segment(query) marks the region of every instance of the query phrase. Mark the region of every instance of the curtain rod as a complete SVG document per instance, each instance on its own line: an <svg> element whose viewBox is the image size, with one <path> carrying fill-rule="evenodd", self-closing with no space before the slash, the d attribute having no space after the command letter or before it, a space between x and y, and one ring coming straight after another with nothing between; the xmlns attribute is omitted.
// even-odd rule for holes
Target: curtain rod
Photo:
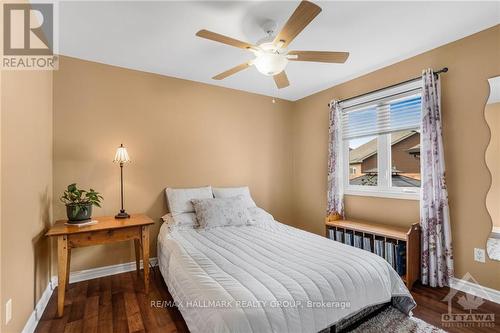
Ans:
<svg viewBox="0 0 500 333"><path fill-rule="evenodd" d="M365 93L352 97L341 100L338 101L338 103L346 102L347 101L364 96L381 91L387 89L412 82L418 80L422 78L422 76L419 76L399 83L388 86L381 88ZM436 75L440 75L439 74L448 72L448 69L449 68L445 67L433 73ZM331 103L328 103L329 108Z"/></svg>

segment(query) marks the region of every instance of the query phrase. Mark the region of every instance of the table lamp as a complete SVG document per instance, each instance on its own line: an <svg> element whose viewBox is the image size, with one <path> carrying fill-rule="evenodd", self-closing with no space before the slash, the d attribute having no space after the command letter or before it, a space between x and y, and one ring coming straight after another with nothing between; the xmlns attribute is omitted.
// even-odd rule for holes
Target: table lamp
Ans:
<svg viewBox="0 0 500 333"><path fill-rule="evenodd" d="M119 163L120 167L120 171L121 199L121 207L120 212L114 217L118 219L128 218L131 216L124 210L123 189L123 168L124 164L130 162L130 160L129 156L125 147L124 147L122 143L117 149L113 162L118 163Z"/></svg>

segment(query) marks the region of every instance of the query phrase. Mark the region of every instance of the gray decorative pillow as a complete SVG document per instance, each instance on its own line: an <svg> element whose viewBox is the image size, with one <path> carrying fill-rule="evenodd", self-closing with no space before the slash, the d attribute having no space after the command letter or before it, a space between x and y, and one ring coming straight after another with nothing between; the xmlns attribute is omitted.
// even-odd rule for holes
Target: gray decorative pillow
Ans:
<svg viewBox="0 0 500 333"><path fill-rule="evenodd" d="M195 210L195 212L200 228L205 228L207 229L215 227L248 225L251 224L251 220L243 198L239 196L235 197L204 199L195 199L191 200Z"/></svg>

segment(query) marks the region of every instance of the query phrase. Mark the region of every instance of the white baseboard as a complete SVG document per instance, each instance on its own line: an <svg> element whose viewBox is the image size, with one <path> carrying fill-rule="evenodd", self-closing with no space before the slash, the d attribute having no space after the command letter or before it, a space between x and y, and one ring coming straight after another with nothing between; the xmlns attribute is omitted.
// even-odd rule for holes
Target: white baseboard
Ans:
<svg viewBox="0 0 500 333"><path fill-rule="evenodd" d="M485 287L475 283L463 279L453 278L450 281L450 287L454 289L459 290L478 297L489 300L496 303L500 304L500 291L491 288Z"/></svg>
<svg viewBox="0 0 500 333"><path fill-rule="evenodd" d="M95 268L86 270L71 272L69 280L73 283L116 274L132 271L136 269L136 263L135 262L131 262L113 265ZM58 280L57 276L52 276L47 286L35 307L26 324L21 333L33 333L46 307L55 288L58 284ZM157 266L157 257L153 258L150 258L150 265ZM143 268L143 263L141 259L141 268Z"/></svg>
<svg viewBox="0 0 500 333"><path fill-rule="evenodd" d="M135 270L136 266L135 262L131 262L113 265L100 267L91 269L72 272L70 274L69 283L73 283L92 279L107 276L114 275ZM58 276L53 276L51 280L54 289L58 284ZM150 258L150 265L155 266L157 265L157 257L153 258ZM143 263L141 259L140 267L143 268Z"/></svg>
<svg viewBox="0 0 500 333"><path fill-rule="evenodd" d="M22 331L22 333L29 333L34 332L35 329L49 301L53 291L52 285L50 280L41 296Z"/></svg>

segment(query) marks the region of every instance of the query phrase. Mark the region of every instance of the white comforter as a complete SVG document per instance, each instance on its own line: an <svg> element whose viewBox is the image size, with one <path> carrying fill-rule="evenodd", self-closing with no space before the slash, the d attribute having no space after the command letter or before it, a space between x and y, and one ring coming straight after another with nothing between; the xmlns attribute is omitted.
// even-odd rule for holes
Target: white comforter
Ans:
<svg viewBox="0 0 500 333"><path fill-rule="evenodd" d="M158 255L160 270L171 293L192 333L203 332L318 332L369 306L392 301L395 306L407 314L416 304L399 276L385 260L369 252L355 248L276 222L267 222L255 226L223 227L206 230L189 229L185 230L171 230L164 224L161 229L158 240Z"/></svg>

